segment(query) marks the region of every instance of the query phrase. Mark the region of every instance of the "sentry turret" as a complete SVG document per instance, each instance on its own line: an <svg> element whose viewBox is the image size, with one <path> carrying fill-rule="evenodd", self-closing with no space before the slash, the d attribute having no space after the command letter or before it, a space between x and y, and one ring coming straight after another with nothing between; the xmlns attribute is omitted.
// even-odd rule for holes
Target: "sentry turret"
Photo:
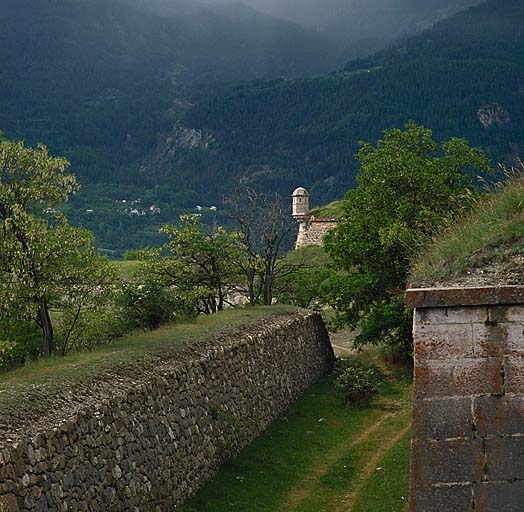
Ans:
<svg viewBox="0 0 524 512"><path fill-rule="evenodd" d="M309 193L305 188L299 187L293 192L292 199L292 214L294 218L298 221L306 221L309 214Z"/></svg>

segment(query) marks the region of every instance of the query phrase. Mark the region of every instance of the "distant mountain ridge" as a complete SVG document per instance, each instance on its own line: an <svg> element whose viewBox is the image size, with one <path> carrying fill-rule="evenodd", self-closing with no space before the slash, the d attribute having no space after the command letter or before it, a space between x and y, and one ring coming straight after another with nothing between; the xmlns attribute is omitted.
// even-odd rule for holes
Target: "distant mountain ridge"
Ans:
<svg viewBox="0 0 524 512"><path fill-rule="evenodd" d="M335 68L332 44L315 32L286 21L276 20L244 7L233 12L178 1L169 16L160 14L153 8L159 0L2 0L0 20L0 127L10 138L24 138L31 144L44 140L55 152L66 153L72 160L76 171L81 177L96 180L120 179L154 144L157 134L171 122L171 108L175 99L185 96L197 86L201 88L217 81L231 82L259 78L294 77L325 72Z"/></svg>
<svg viewBox="0 0 524 512"><path fill-rule="evenodd" d="M327 74L339 62L340 52L325 35L237 4L205 5L189 0L39 0L3 0L0 21L0 127L9 138L25 138L30 145L43 140L53 153L66 155L84 187L68 211L74 223L94 229L101 247L120 252L127 247L157 243L157 225L177 220L178 214L199 205L215 205L239 182L288 195L298 184L307 186L320 205L340 197L354 182L357 166L354 157L358 140L377 140L383 129L399 126L411 118L434 129L437 137L464 136L485 147L495 160L516 158L523 145L524 45L519 20L524 19L524 9L519 0L492 0L451 18L389 50L347 64L340 72ZM477 0L415 2L412 20L423 25ZM387 21L392 16L365 16L355 22L359 26ZM370 0L362 4L370 13L380 0ZM228 85L244 79L257 81ZM413 0L401 0L408 7Z"/></svg>
<svg viewBox="0 0 524 512"><path fill-rule="evenodd" d="M142 168L143 174L154 182L171 183L173 187L191 186L202 192L209 185L207 196L213 201L240 181L249 185L286 193L299 184L306 186L321 204L340 197L354 182L358 164L353 158L360 140L376 141L383 129L400 126L412 119L433 129L438 139L462 136L485 148L495 161L514 161L524 147L524 36L520 22L524 17L524 4L516 0L492 0L443 22L397 47L369 58L349 63L342 72L319 78L244 84L199 102L183 116L174 131L179 134L189 130L206 135L212 142L206 148L171 145L167 154L161 144Z"/></svg>
<svg viewBox="0 0 524 512"><path fill-rule="evenodd" d="M254 8L280 18L291 20L329 35L341 48L341 56L345 56L346 60L379 50L394 42L428 28L436 22L482 2L482 0L315 0L243 0L246 4Z"/></svg>

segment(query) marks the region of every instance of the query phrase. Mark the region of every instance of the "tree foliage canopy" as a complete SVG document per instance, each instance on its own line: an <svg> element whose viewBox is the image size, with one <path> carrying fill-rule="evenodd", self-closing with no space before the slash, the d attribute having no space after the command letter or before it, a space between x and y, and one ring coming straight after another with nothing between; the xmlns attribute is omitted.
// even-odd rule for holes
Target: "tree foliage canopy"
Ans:
<svg viewBox="0 0 524 512"><path fill-rule="evenodd" d="M239 233L229 232L221 227L215 227L209 232L198 215L183 215L178 225L166 225L161 230L169 237L169 241L161 248L148 251L142 271L147 277L154 278L186 295L192 295L205 313L213 313L224 308L228 296L237 289L242 278L238 262L245 256Z"/></svg>
<svg viewBox="0 0 524 512"><path fill-rule="evenodd" d="M68 224L66 218L54 208L78 189L74 176L66 173L68 162L61 158L51 157L45 147L40 145L35 149L25 147L23 142L1 141L0 146L0 310L3 319L22 321L34 321L43 333L43 351L47 356L55 352L55 335L50 309L58 304L76 311L71 318L72 324L66 327L66 344L88 298L101 294L94 289L111 278L108 268L97 255L91 234Z"/></svg>
<svg viewBox="0 0 524 512"><path fill-rule="evenodd" d="M410 260L417 250L451 213L467 207L475 193L473 182L474 173L488 173L491 165L481 149L470 147L466 140L454 138L440 145L433 140L432 131L411 121L405 128L384 131L384 138L375 145L363 143L357 157L362 164L357 188L349 191L345 199L343 220L326 239L326 247L338 267L347 271L347 275L330 280L325 286L326 299L337 308L343 321L364 328L359 340L365 342L387 338L392 343L402 343L403 339L410 339L410 322L403 310L402 301Z"/></svg>

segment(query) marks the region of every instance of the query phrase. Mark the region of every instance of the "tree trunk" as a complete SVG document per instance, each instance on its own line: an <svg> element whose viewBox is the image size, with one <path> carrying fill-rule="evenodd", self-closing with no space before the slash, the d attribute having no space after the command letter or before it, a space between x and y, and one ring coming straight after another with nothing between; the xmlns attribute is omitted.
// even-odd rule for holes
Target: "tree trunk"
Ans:
<svg viewBox="0 0 524 512"><path fill-rule="evenodd" d="M255 291L255 286L254 282L255 282L256 273L255 269L248 269L246 273L247 280L248 296L250 305L254 306L256 302L257 299Z"/></svg>
<svg viewBox="0 0 524 512"><path fill-rule="evenodd" d="M222 290L222 286L220 285L219 284L218 291L218 303L217 310L219 311L223 311L224 307L225 299L224 294Z"/></svg>
<svg viewBox="0 0 524 512"><path fill-rule="evenodd" d="M266 270L265 282L264 280L263 299L264 305L268 306L272 305L273 293L273 277L271 272L267 271Z"/></svg>
<svg viewBox="0 0 524 512"><path fill-rule="evenodd" d="M43 348L44 356L48 357L54 354L55 350L54 335L53 328L49 312L49 308L45 297L41 297L39 301L38 314L38 322L42 330L44 338L44 344Z"/></svg>

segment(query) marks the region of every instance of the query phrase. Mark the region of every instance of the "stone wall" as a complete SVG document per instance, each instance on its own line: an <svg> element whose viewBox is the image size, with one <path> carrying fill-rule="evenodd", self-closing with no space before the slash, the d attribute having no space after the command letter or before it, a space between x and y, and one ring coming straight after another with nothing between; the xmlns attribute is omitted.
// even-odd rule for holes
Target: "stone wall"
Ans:
<svg viewBox="0 0 524 512"><path fill-rule="evenodd" d="M454 289L410 290L407 295L407 304L415 308L414 332L415 352L414 415L412 445L411 488L411 512L499 512L524 510L524 287L489 287L472 289L462 288Z"/></svg>
<svg viewBox="0 0 524 512"><path fill-rule="evenodd" d="M332 220L316 219L312 217L306 221L299 224L299 230L295 247L297 249L307 246L314 245L322 245L324 237L329 231L337 226L336 220Z"/></svg>
<svg viewBox="0 0 524 512"><path fill-rule="evenodd" d="M98 511L147 512L172 510L211 477L222 462L234 456L292 404L304 390L332 367L334 356L325 327L319 314L298 313L272 318L235 333L195 343L183 357L162 355L144 364L100 375L98 381L73 385L62 391L56 391L45 407L46 412L31 418L2 415L0 425L0 511ZM50 393L50 389L38 389L42 398Z"/></svg>

